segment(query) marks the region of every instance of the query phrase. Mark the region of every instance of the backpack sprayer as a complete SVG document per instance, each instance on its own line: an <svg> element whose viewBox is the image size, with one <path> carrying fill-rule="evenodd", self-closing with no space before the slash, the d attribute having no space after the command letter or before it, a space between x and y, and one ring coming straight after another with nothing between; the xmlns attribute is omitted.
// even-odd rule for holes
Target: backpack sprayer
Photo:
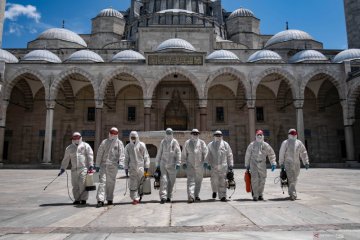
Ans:
<svg viewBox="0 0 360 240"><path fill-rule="evenodd" d="M288 186L288 180L287 175L285 169L281 169L280 176L275 178L274 181L275 185L276 184L280 181L280 185L284 195L284 188L287 188Z"/></svg>
<svg viewBox="0 0 360 240"><path fill-rule="evenodd" d="M228 189L232 189L234 190L230 197L229 198L230 200L235 191L236 187L235 179L234 178L234 174L233 170L229 170L226 176L226 186Z"/></svg>
<svg viewBox="0 0 360 240"><path fill-rule="evenodd" d="M161 173L160 168L157 168L154 173L153 176L155 180L154 183L154 188L155 190L159 190L160 186L160 181Z"/></svg>

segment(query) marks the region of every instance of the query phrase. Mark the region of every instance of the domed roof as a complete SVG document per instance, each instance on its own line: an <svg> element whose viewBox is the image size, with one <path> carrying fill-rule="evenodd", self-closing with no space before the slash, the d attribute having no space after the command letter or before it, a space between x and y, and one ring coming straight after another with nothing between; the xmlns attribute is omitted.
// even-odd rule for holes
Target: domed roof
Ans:
<svg viewBox="0 0 360 240"><path fill-rule="evenodd" d="M87 47L87 45L85 41L77 34L76 33L66 29L62 28L52 28L45 31L39 35L38 39L41 39L50 40L48 39L61 40L76 43L82 46Z"/></svg>
<svg viewBox="0 0 360 240"><path fill-rule="evenodd" d="M267 50L260 50L254 53L248 58L247 62L256 62L260 61L265 62L281 62L282 60L281 56L277 53L273 51Z"/></svg>
<svg viewBox="0 0 360 240"><path fill-rule="evenodd" d="M159 45L158 46L155 51L174 50L179 50L192 51L192 52L196 51L194 47L188 42L185 40L178 38L174 38L166 40Z"/></svg>
<svg viewBox="0 0 360 240"><path fill-rule="evenodd" d="M314 38L312 36L305 32L300 30L284 30L286 31L282 31L276 34L268 40L265 46L266 47L278 43L285 42L293 40L314 40Z"/></svg>
<svg viewBox="0 0 360 240"><path fill-rule="evenodd" d="M55 63L60 63L62 62L58 56L51 52L47 50L34 50L26 54L22 59L22 61L41 61Z"/></svg>
<svg viewBox="0 0 360 240"><path fill-rule="evenodd" d="M88 50L82 50L75 52L68 57L65 61L68 62L104 62L104 60L96 53L92 51Z"/></svg>
<svg viewBox="0 0 360 240"><path fill-rule="evenodd" d="M252 11L241 7L242 8L237 9L232 12L228 18L229 19L236 17L254 17L254 13Z"/></svg>
<svg viewBox="0 0 360 240"><path fill-rule="evenodd" d="M114 56L113 57L111 61L114 62L119 62L136 61L144 61L145 59L145 57L141 54L138 52L131 50L125 50L118 53Z"/></svg>
<svg viewBox="0 0 360 240"><path fill-rule="evenodd" d="M206 60L232 60L239 61L239 59L236 54L233 53L233 52L226 50L218 50L213 52L206 57Z"/></svg>
<svg viewBox="0 0 360 240"><path fill-rule="evenodd" d="M328 61L327 57L322 54L321 52L314 50L304 50L299 52L294 55L289 59L289 63L310 62L309 61L313 62L316 61Z"/></svg>
<svg viewBox="0 0 360 240"><path fill-rule="evenodd" d="M7 63L17 63L18 61L18 60L14 55L7 51L2 49L0 49L0 61L3 61Z"/></svg>
<svg viewBox="0 0 360 240"><path fill-rule="evenodd" d="M124 18L122 14L118 11L112 8L107 8L102 10L101 10L99 14L98 13L97 17L115 17L123 19Z"/></svg>
<svg viewBox="0 0 360 240"><path fill-rule="evenodd" d="M360 60L360 49L347 49L337 54L332 61L332 62L337 63L341 63L345 61L358 60Z"/></svg>
<svg viewBox="0 0 360 240"><path fill-rule="evenodd" d="M167 9L159 11L156 13L169 13L167 12L177 13L181 12L182 13L187 13L191 14L195 12L193 12L188 10L182 9Z"/></svg>

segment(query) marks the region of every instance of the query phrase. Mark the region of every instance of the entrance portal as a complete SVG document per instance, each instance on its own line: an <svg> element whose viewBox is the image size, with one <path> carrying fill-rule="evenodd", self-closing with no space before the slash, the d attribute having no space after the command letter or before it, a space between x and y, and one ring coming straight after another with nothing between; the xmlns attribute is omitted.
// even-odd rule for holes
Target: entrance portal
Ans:
<svg viewBox="0 0 360 240"><path fill-rule="evenodd" d="M188 122L188 116L186 108L180 97L179 91L178 90L174 90L172 94L172 99L167 106L165 111L165 115L164 128L171 128L174 130L187 130Z"/></svg>

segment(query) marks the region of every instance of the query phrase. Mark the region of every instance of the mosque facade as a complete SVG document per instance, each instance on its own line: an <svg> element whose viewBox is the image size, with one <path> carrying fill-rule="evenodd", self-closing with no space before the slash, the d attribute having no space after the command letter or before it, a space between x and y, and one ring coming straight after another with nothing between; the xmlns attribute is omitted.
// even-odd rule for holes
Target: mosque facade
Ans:
<svg viewBox="0 0 360 240"><path fill-rule="evenodd" d="M360 161L360 134L360 107L360 49L333 50L323 48L323 44L306 32L298 29L287 29L273 35L265 35L260 32L260 20L250 9L240 8L228 13L223 7L220 0L132 0L128 10L122 11L110 8L101 10L92 20L91 34L78 34L64 28L47 29L23 49L0 49L1 98L0 119L0 155L3 166L31 165L44 163L58 165L74 131L82 132L83 140L91 144L95 150L113 125L120 130L120 138L126 143L130 130L157 131L170 127L180 132L196 128L205 133L220 129L232 148L236 166L243 166L245 152L249 143L254 140L256 129L263 129L266 141L278 152L289 128L297 128L300 139L306 144L312 166L344 166ZM148 144L152 154L156 154L156 146Z"/></svg>

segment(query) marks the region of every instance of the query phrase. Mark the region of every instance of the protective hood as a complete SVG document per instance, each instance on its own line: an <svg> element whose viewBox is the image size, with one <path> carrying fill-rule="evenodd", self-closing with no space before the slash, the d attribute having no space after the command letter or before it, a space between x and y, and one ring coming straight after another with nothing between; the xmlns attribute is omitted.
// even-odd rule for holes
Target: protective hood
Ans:
<svg viewBox="0 0 360 240"><path fill-rule="evenodd" d="M109 132L108 138L111 140L118 139L118 129L116 127L112 127Z"/></svg>
<svg viewBox="0 0 360 240"><path fill-rule="evenodd" d="M173 130L171 128L167 128L165 131L166 136L165 134L165 140L168 141L172 141L173 139Z"/></svg>
<svg viewBox="0 0 360 240"><path fill-rule="evenodd" d="M82 142L82 137L80 133L78 132L74 132L72 136L72 144L77 145L81 144Z"/></svg>
<svg viewBox="0 0 360 240"><path fill-rule="evenodd" d="M138 133L136 132L138 131L132 131L129 136L129 139L130 143L131 143L135 145L139 143L140 142ZM135 137L135 139L136 137L135 142L131 139L131 137Z"/></svg>

